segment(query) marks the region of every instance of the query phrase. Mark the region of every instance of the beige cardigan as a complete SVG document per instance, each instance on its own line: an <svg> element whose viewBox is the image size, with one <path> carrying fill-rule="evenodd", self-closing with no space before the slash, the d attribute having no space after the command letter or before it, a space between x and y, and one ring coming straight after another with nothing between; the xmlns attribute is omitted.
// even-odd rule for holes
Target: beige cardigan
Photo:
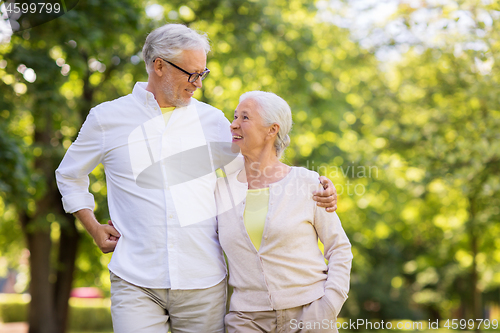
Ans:
<svg viewBox="0 0 500 333"><path fill-rule="evenodd" d="M347 297L352 257L351 246L336 213L327 213L324 208L318 207L312 197L312 192L320 187L318 174L304 168L292 167L290 173L283 179L270 185L269 209L266 218L262 242L259 251L255 249L245 229L243 218L247 186L236 179L237 173L218 179L216 191L216 198L218 213L218 230L220 243L228 258L229 270L229 283L234 289L230 304L230 311L257 311L280 310L307 304L324 296L334 308L336 317ZM318 235L325 247L325 258L329 261L327 266L317 245Z"/></svg>

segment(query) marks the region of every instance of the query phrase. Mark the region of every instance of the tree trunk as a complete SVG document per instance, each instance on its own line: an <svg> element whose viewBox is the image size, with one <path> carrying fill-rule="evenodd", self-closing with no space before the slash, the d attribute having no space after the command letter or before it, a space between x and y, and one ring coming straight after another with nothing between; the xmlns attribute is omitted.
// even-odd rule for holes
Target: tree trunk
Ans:
<svg viewBox="0 0 500 333"><path fill-rule="evenodd" d="M46 147L47 154L42 157L35 159L35 170L42 175L46 185L43 196L36 200L36 210L33 216L24 215L23 227L27 237L30 254L31 279L30 288L31 297L29 319L29 333L64 333L66 329L68 309L68 302L72 284L78 240L78 234L74 219L64 213L56 184L54 172L57 166L58 160L53 154L51 142L54 130L51 123L49 115L41 108L38 113L44 116L45 122L39 122L34 135L35 141L39 146ZM58 241L53 243L51 237L51 223L45 219L50 212L64 219L59 219L61 233ZM52 254L53 247L57 252L57 260L55 263Z"/></svg>
<svg viewBox="0 0 500 333"><path fill-rule="evenodd" d="M59 252L58 265L57 280L54 291L54 297L56 313L57 331L59 333L64 333L67 329L67 323L69 308L68 300L69 300L72 284L79 238L79 234L76 228L74 217L67 215L66 224L61 229L61 235L59 243Z"/></svg>
<svg viewBox="0 0 500 333"><path fill-rule="evenodd" d="M46 228L44 229L36 226L36 220L30 218L24 214L21 220L26 235L28 248L30 252L30 259L29 257L31 278L30 287L31 301L29 305L29 333L55 333L55 314L53 304L53 285L51 282L51 265L50 261L51 245L50 229Z"/></svg>
<svg viewBox="0 0 500 333"><path fill-rule="evenodd" d="M50 226L46 223L35 223L36 219L23 214L20 219L27 239L27 244L30 254L31 281L29 290L31 295L31 301L29 305L29 333L64 333L67 329L67 321L69 306L68 302L72 286L79 236L74 219L68 215L66 220L62 223L58 251L57 274L52 269L51 254L53 245L50 233ZM39 203L42 207L49 202L53 202L56 200L42 200L44 203ZM59 201L59 195L52 191L52 197Z"/></svg>

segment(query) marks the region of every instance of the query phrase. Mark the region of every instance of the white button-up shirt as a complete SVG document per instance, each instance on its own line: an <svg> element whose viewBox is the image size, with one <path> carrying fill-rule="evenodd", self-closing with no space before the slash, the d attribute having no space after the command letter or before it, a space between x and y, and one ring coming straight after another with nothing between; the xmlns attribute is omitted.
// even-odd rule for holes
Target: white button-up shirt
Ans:
<svg viewBox="0 0 500 333"><path fill-rule="evenodd" d="M137 83L131 94L110 102L102 103L91 110L76 140L68 150L55 175L60 190L65 211L71 213L85 208L93 210L95 206L93 196L88 192L89 181L88 174L101 162L105 167L109 213L115 227L121 234L109 265L111 271L130 283L148 288L195 289L208 288L220 282L226 276L226 268L216 230L216 210L214 196L216 180L215 170L223 165L227 165L226 172L242 167L242 160L227 152L231 139L228 121L220 110L191 98L189 106L175 109L167 125L152 93L145 90L146 83Z"/></svg>

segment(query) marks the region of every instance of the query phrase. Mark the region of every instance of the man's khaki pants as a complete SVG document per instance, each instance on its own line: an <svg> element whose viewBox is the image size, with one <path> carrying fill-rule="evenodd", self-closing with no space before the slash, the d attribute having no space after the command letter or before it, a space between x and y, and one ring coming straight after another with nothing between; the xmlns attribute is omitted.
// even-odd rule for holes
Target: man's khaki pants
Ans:
<svg viewBox="0 0 500 333"><path fill-rule="evenodd" d="M110 271L111 285L111 310L114 333L167 333L170 329L172 333L186 332L193 333L224 333L224 315L226 311L226 278L215 286L206 289L184 290L142 288L127 282L114 274Z"/></svg>
<svg viewBox="0 0 500 333"><path fill-rule="evenodd" d="M337 333L335 310L329 301L323 298L317 300L305 305L288 309L273 311L243 312L237 311L232 311L227 314L225 318L226 326L228 333L279 333L314 332L323 333L330 332Z"/></svg>

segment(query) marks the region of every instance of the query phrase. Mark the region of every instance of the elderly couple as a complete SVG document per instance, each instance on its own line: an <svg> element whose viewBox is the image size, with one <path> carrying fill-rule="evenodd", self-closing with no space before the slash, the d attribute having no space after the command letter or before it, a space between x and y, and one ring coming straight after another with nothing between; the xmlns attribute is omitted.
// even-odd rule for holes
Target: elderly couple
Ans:
<svg viewBox="0 0 500 333"><path fill-rule="evenodd" d="M114 251L109 267L111 279L111 310L115 332L194 332L281 332L336 332L335 320L347 296L352 256L349 241L336 214L336 194L331 181L303 168L291 167L280 162L280 156L290 141L288 134L292 125L291 109L284 100L273 93L254 91L242 94L231 125L220 111L191 97L210 71L206 67L206 58L210 48L206 37L182 25L168 24L148 34L143 50L149 82L136 84L131 94L99 105L91 110L75 141L68 150L56 173L64 208L79 219L104 253ZM106 176L110 222L101 225L93 215L94 201L89 191L89 173L102 162ZM223 250L229 267L229 283L234 289L226 316L226 265ZM324 257L318 246L318 237L324 245Z"/></svg>

